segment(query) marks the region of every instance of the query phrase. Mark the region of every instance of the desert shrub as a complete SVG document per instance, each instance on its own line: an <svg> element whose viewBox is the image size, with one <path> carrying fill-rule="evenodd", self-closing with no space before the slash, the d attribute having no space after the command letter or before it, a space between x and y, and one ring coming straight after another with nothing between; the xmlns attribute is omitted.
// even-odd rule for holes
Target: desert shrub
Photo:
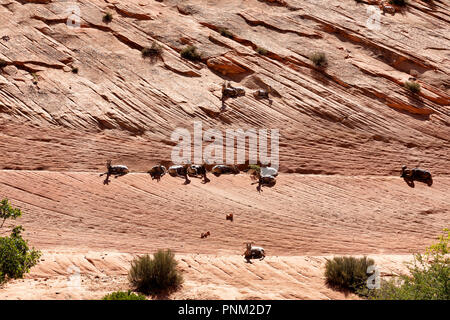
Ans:
<svg viewBox="0 0 450 320"><path fill-rule="evenodd" d="M180 53L183 58L193 61L197 61L201 60L201 53L199 53L196 47L191 45L182 49L181 53Z"/></svg>
<svg viewBox="0 0 450 320"><path fill-rule="evenodd" d="M222 36L232 39L233 37L233 35L228 29L224 28L219 28L218 31Z"/></svg>
<svg viewBox="0 0 450 320"><path fill-rule="evenodd" d="M267 49L261 47L257 47L255 50L258 54L263 55L264 55L264 56L268 54L268 50L265 50Z"/></svg>
<svg viewBox="0 0 450 320"><path fill-rule="evenodd" d="M370 265L374 265L374 261L365 257L361 258L349 257L335 257L331 260L327 260L325 267L325 272L326 284L330 287L337 290L356 293L361 289L365 288L367 280L369 276L367 273L367 269Z"/></svg>
<svg viewBox="0 0 450 320"><path fill-rule="evenodd" d="M73 67L72 69L72 73L77 74L78 74L79 70L78 67Z"/></svg>
<svg viewBox="0 0 450 320"><path fill-rule="evenodd" d="M12 231L10 237L0 237L0 282L4 281L8 278L22 278L25 273L27 273L32 266L36 265L41 255L41 252L28 248L28 242L22 238L21 233L24 229L20 226L16 226Z"/></svg>
<svg viewBox="0 0 450 320"><path fill-rule="evenodd" d="M6 61L1 59L0 60L0 69L2 69L6 67L8 65Z"/></svg>
<svg viewBox="0 0 450 320"><path fill-rule="evenodd" d="M444 234L439 236L439 242L428 247L424 254L415 253L413 262L407 265L409 271L409 275L400 275L398 278L387 281L381 283L380 289L372 290L369 298L379 300L450 300L450 264L449 249L450 233L449 229L444 229Z"/></svg>
<svg viewBox="0 0 450 320"><path fill-rule="evenodd" d="M310 60L318 67L323 67L327 66L328 63L327 58L324 52L315 52L310 56Z"/></svg>
<svg viewBox="0 0 450 320"><path fill-rule="evenodd" d="M102 21L105 23L109 23L113 20L113 16L112 14L108 12L109 13L107 13L103 16Z"/></svg>
<svg viewBox="0 0 450 320"><path fill-rule="evenodd" d="M251 170L252 169L256 171L256 172L260 172L260 170L261 170L259 165L251 164L247 167Z"/></svg>
<svg viewBox="0 0 450 320"><path fill-rule="evenodd" d="M136 291L146 294L157 294L163 292L168 292L174 290L180 286L183 280L181 275L177 269L177 263L171 250L157 250L152 259L148 254L134 259L131 263L131 268L129 271L128 277L131 284Z"/></svg>
<svg viewBox="0 0 450 320"><path fill-rule="evenodd" d="M408 4L408 0L389 0L389 3L393 5L402 6L406 6Z"/></svg>
<svg viewBox="0 0 450 320"><path fill-rule="evenodd" d="M123 291L117 291L106 295L101 299L104 300L146 300L146 298L144 295L132 293L129 289L127 292Z"/></svg>
<svg viewBox="0 0 450 320"><path fill-rule="evenodd" d="M414 81L406 81L404 84L405 88L414 93L419 93L421 91L421 87L420 84Z"/></svg>
<svg viewBox="0 0 450 320"><path fill-rule="evenodd" d="M144 58L148 57L153 58L158 57L162 55L162 47L155 42L153 42L151 47L146 47L142 49L141 53Z"/></svg>
<svg viewBox="0 0 450 320"><path fill-rule="evenodd" d="M2 222L0 226L0 228L3 227L4 223L7 219L11 219L14 220L21 217L22 213L20 209L12 207L8 199L4 198L0 203L0 220L2 220Z"/></svg>

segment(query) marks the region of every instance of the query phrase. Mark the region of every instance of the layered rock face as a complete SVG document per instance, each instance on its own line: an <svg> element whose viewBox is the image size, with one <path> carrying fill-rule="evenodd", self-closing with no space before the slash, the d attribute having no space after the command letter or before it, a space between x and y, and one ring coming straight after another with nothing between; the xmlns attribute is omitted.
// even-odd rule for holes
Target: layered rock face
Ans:
<svg viewBox="0 0 450 320"><path fill-rule="evenodd" d="M261 1L177 0L87 1L26 1L0 0L0 58L3 62L0 74L0 169L99 170L107 158L125 163L134 171L142 171L159 162L169 162L173 144L169 137L175 128L186 128L192 131L193 121L202 121L204 128L280 129L280 170L286 172L360 175L371 174L384 175L397 174L402 164L425 167L437 174L448 174L450 149L449 72L449 1L413 1L393 14L380 14L377 1ZM246 89L246 96L228 100L222 106L221 91L224 80ZM188 45L196 46L202 60L194 62L182 58L179 52ZM140 51L154 43L162 47L162 55L156 59L144 58ZM327 68L316 68L308 57L317 51L325 52L328 62ZM251 92L271 86L273 103L255 99ZM413 76L422 87L419 93L410 93L403 83ZM110 23L103 19L106 13L113 14Z"/></svg>

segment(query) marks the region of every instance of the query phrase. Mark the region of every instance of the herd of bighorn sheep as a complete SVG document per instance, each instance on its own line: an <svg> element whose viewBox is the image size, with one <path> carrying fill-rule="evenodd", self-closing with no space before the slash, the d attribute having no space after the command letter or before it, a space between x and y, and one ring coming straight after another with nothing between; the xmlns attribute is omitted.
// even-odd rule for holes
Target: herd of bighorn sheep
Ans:
<svg viewBox="0 0 450 320"><path fill-rule="evenodd" d="M188 184L192 181L188 178L198 178L202 179L202 183L206 184L211 181L207 176L207 170L205 165L187 164L182 165L174 165L169 167L168 169L162 165L153 166L147 173L151 176L152 180L156 180L159 182L163 176L167 173L172 177L178 177L184 179L184 184ZM271 187L275 186L278 173L277 169L270 167L260 167L244 170L244 172L249 172L251 177L254 181L251 185L258 184L257 189L258 193L262 191L262 187ZM106 175L106 179L104 181L104 185L109 184L110 180L110 176L115 176L115 178L125 175L130 172L127 166L123 165L111 165L111 160L108 160L106 165L107 167L107 172L100 174L100 176ZM211 172L214 176L219 177L222 175L233 174L235 175L241 173L238 167L234 165L217 165L212 168Z"/></svg>
<svg viewBox="0 0 450 320"><path fill-rule="evenodd" d="M185 180L184 184L188 184L192 181L188 178L198 178L202 179L202 183L206 184L211 181L207 177L207 170L205 165L186 164L184 165L174 165L169 167L169 169L162 165L157 165L151 168L147 173L151 176L152 180L156 180L159 182L166 173L173 177L179 177ZM243 171L249 173L252 180L252 185L257 184L257 191L261 193L263 187L273 187L276 183L276 178L278 175L278 170L274 168L270 167L248 166L250 167ZM410 187L415 188L414 180L425 183L430 187L433 183L432 176L429 171L417 168L409 169L403 165L400 176ZM107 160L107 172L100 174L100 176L107 174L103 184L109 184L109 180L110 176L115 176L115 178L128 174L130 172L127 166L123 165L111 165L111 160ZM255 246L250 242L246 244L246 249L243 255L247 262L251 263L250 259L257 259L262 260L266 257L264 248ZM212 168L211 172L214 176L219 177L224 174L239 174L240 170L234 165L217 165ZM233 222L234 218L233 214L226 214L226 220ZM201 233L202 240L210 236L210 231Z"/></svg>

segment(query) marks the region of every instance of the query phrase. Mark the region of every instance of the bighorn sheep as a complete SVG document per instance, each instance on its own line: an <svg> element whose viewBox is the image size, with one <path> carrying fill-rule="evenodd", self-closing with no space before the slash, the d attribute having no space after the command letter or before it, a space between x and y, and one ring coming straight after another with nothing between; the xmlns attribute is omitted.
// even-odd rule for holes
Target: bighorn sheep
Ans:
<svg viewBox="0 0 450 320"><path fill-rule="evenodd" d="M386 12L391 14L395 14L396 10L395 7L390 4L386 1L381 1L380 5L379 3L379 8L384 12L382 13L386 13Z"/></svg>
<svg viewBox="0 0 450 320"><path fill-rule="evenodd" d="M211 171L216 177L218 177L223 174L235 174L235 175L240 173L240 170L235 166L221 165L217 165L213 167Z"/></svg>
<svg viewBox="0 0 450 320"><path fill-rule="evenodd" d="M169 166L168 172L170 176L175 177L180 177L185 179L185 180L184 184L188 184L192 181L189 180L187 170L190 165L188 164L184 164L186 165L174 165L170 167Z"/></svg>
<svg viewBox="0 0 450 320"><path fill-rule="evenodd" d="M258 192L262 192L262 186L267 187L271 188L271 187L275 186L276 182L276 178L274 176L270 176L260 176L258 180L258 181L252 183L252 185L257 184L258 184L257 189Z"/></svg>
<svg viewBox="0 0 450 320"><path fill-rule="evenodd" d="M161 165L157 165L153 167L147 172L151 176L152 180L156 179L158 183L160 181L161 177L165 175L167 171L166 167Z"/></svg>
<svg viewBox="0 0 450 320"><path fill-rule="evenodd" d="M222 101L224 101L228 98L236 98L241 96L245 96L245 89L242 87L234 87L228 82L226 82L222 84Z"/></svg>
<svg viewBox="0 0 450 320"><path fill-rule="evenodd" d="M264 259L265 257L265 252L264 248L255 246L253 246L251 242L247 243L246 244L246 250L243 254L247 262L247 263L251 263L250 259L259 259L260 261Z"/></svg>
<svg viewBox="0 0 450 320"><path fill-rule="evenodd" d="M233 214L232 212L231 214L227 214L226 216L226 220L230 220L232 223L234 219Z"/></svg>
<svg viewBox="0 0 450 320"><path fill-rule="evenodd" d="M210 178L209 180L206 175L207 171L205 165L191 165L187 168L187 172L190 178L191 177L203 178L203 180L202 182L206 184L206 183L210 182Z"/></svg>
<svg viewBox="0 0 450 320"><path fill-rule="evenodd" d="M270 167L261 167L259 168L253 168L249 169L250 175L252 180L257 181L252 183L253 184L251 185L258 184L257 188L258 192L262 191L261 187L263 186L272 187L276 184L276 179L275 179L278 175L278 171L276 168Z"/></svg>
<svg viewBox="0 0 450 320"><path fill-rule="evenodd" d="M111 164L111 160L108 160L106 164L107 170L107 172L100 174L100 177L106 174L106 180L105 178L104 183L106 186L110 182L109 178L111 175L115 176L115 178L125 175L129 173L129 170L127 166L123 165L116 165L112 166Z"/></svg>
<svg viewBox="0 0 450 320"><path fill-rule="evenodd" d="M269 104L272 104L272 100L269 96L269 95L272 91L272 88L270 87L269 86L267 90L261 89L256 90L253 94L254 98L258 100L263 99L267 99L269 102Z"/></svg>
<svg viewBox="0 0 450 320"><path fill-rule="evenodd" d="M407 169L407 166L404 165L402 168L402 173L400 177L402 177L408 185L409 186L413 188L415 187L414 181L417 181L425 183L430 187L433 183L432 176L430 172L426 170L420 169L419 168Z"/></svg>
<svg viewBox="0 0 450 320"><path fill-rule="evenodd" d="M210 232L208 231L205 233L201 233L201 238L203 239L204 238L208 238L206 237L210 236Z"/></svg>

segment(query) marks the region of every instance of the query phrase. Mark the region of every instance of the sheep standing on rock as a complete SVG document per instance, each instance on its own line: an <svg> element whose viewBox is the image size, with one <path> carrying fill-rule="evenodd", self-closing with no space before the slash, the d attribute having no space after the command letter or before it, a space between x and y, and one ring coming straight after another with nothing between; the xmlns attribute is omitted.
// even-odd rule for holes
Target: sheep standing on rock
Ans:
<svg viewBox="0 0 450 320"><path fill-rule="evenodd" d="M253 246L251 242L250 243L246 243L246 250L243 254L247 262L247 263L251 263L250 259L259 259L260 261L264 259L265 257L265 252L264 248L255 246Z"/></svg>
<svg viewBox="0 0 450 320"><path fill-rule="evenodd" d="M190 165L188 164L184 165L174 165L170 167L169 166L168 172L170 176L175 177L180 177L185 179L184 185L185 183L185 185L190 183L191 182L188 177L188 172L187 170Z"/></svg>
<svg viewBox="0 0 450 320"><path fill-rule="evenodd" d="M161 165L157 165L153 167L147 172L151 176L152 180L156 179L158 183L163 175L164 176L167 171L166 167Z"/></svg>
<svg viewBox="0 0 450 320"><path fill-rule="evenodd" d="M210 236L210 232L208 231L205 233L201 233L201 238L203 239L204 238L208 238L206 237Z"/></svg>
<svg viewBox="0 0 450 320"><path fill-rule="evenodd" d="M235 174L235 175L240 173L240 170L235 166L221 165L217 165L213 167L211 171L216 177L218 177L223 174Z"/></svg>
<svg viewBox="0 0 450 320"><path fill-rule="evenodd" d="M100 177L106 174L106 180L105 178L104 183L106 186L110 182L109 178L111 175L115 176L115 178L125 175L129 173L129 168L123 165L116 165L112 166L111 164L111 160L108 160L106 164L107 170L107 172L100 174Z"/></svg>
<svg viewBox="0 0 450 320"><path fill-rule="evenodd" d="M417 181L425 183L430 187L433 183L432 176L430 172L426 170L420 169L419 168L407 169L407 166L403 166L402 169L401 178L403 178L408 185L409 186L413 188L415 187L414 181Z"/></svg>
<svg viewBox="0 0 450 320"><path fill-rule="evenodd" d="M203 183L205 184L211 181L207 177L207 171L205 165L191 165L187 168L187 172L190 178L191 177L203 178L202 184Z"/></svg>
<svg viewBox="0 0 450 320"><path fill-rule="evenodd" d="M269 88L266 90L262 89L256 90L253 94L253 95L257 100L266 99L269 101L269 105L273 104L272 103L272 99L269 96L269 95L272 91L271 87L267 87Z"/></svg>
<svg viewBox="0 0 450 320"><path fill-rule="evenodd" d="M241 87L234 87L228 82L222 84L222 96L221 101L222 99L222 106L221 110L225 110L225 101L229 98L236 98L241 96L245 96L245 89Z"/></svg>

